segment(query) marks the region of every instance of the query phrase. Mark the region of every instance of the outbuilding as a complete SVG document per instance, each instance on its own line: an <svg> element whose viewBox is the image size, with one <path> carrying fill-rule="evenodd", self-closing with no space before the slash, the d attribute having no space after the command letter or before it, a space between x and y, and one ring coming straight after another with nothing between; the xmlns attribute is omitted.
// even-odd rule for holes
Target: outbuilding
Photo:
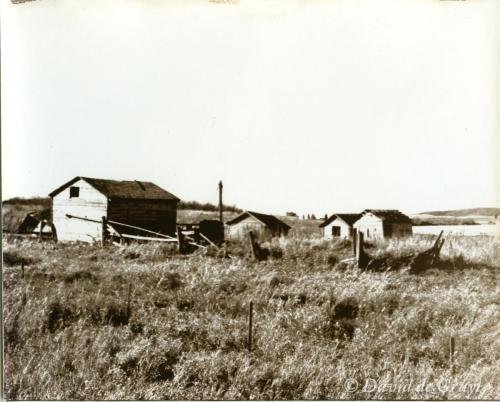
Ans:
<svg viewBox="0 0 500 402"><path fill-rule="evenodd" d="M361 217L352 225L356 232L362 232L366 240L373 240L394 237L412 236L412 222L410 218L398 210L392 209L366 209L361 213Z"/></svg>
<svg viewBox="0 0 500 402"><path fill-rule="evenodd" d="M102 240L102 217L119 233L145 234L129 226L139 227L157 233L169 235L174 235L176 230L177 208L179 198L153 183L142 181L120 181L77 176L56 189L49 194L52 199L52 220L58 241L77 241L92 242ZM116 222L130 226L112 224Z"/></svg>
<svg viewBox="0 0 500 402"><path fill-rule="evenodd" d="M291 227L284 222L274 216L250 211L245 211L236 217L227 222L226 221L227 233L227 238L232 239L240 239L246 236L251 231L260 236L269 236L271 237L286 236L291 228Z"/></svg>
<svg viewBox="0 0 500 402"><path fill-rule="evenodd" d="M336 238L348 238L352 237L353 231L353 226L354 222L358 220L362 215L358 213L350 213L346 214L342 213L343 214L333 214L329 217L322 223L318 226L322 229L323 238L326 240L330 240Z"/></svg>

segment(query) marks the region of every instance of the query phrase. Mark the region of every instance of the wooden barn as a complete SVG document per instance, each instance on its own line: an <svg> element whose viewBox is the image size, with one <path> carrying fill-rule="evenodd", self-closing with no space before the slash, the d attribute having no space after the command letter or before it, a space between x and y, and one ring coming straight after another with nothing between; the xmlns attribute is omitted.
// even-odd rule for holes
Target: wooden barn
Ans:
<svg viewBox="0 0 500 402"><path fill-rule="evenodd" d="M142 234L131 228L111 223L117 222L142 228L167 235L175 235L176 230L177 208L179 198L151 182L137 181L121 181L100 179L78 176L64 184L49 194L52 199L52 217L57 239L61 241L79 241L92 242L102 240L102 217L106 218L111 226L119 233Z"/></svg>
<svg viewBox="0 0 500 402"><path fill-rule="evenodd" d="M286 236L291 227L279 219L274 216L250 211L246 211L226 223L227 227L226 235L228 239L240 239L246 236L251 231L260 236L269 236L273 237L282 236Z"/></svg>
<svg viewBox="0 0 500 402"><path fill-rule="evenodd" d="M354 222L358 220L361 216L361 214L348 213L350 214L334 214L329 217L322 223L319 226L322 230L323 237L325 240L329 240L337 238L348 238L352 237L353 231L353 226Z"/></svg>
<svg viewBox="0 0 500 402"><path fill-rule="evenodd" d="M374 209L365 209L362 213L360 218L353 224L353 228L358 232L362 232L366 240L370 240L381 239L391 237L395 237L412 236L412 221L408 216L397 210L387 209L388 210Z"/></svg>

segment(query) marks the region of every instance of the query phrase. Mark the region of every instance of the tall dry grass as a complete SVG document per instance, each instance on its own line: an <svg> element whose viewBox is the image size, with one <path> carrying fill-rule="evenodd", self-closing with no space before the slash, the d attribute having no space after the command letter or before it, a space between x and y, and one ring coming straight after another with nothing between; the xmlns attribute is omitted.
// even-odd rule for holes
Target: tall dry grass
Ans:
<svg viewBox="0 0 500 402"><path fill-rule="evenodd" d="M264 243L271 251L271 259L258 263L249 258L247 244L231 246L232 259L223 259L200 252L186 256L177 255L175 248L157 244L99 248L95 245L42 243L28 240L4 238L4 298L5 392L8 399L341 399L498 398L499 361L498 265L490 238L453 238L445 243L441 265L416 276L404 265L378 272L363 271L340 261L352 254L350 241L326 242L318 238L294 237ZM417 237L371 245L366 250L373 255L393 261L429 246L433 238ZM349 392L344 385L349 377L362 385L368 378L387 383L430 383L426 388L359 390ZM254 346L251 353L246 349L248 302L254 301ZM491 385L474 393L457 387L437 387L447 382ZM449 339L457 339L454 373L449 368ZM127 315L127 298L131 284L130 311Z"/></svg>

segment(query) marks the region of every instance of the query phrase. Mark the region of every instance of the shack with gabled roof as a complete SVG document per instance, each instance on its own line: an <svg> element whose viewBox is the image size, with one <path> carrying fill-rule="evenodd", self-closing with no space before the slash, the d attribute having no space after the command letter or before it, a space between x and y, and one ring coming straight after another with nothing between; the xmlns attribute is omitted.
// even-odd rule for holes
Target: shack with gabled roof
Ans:
<svg viewBox="0 0 500 402"><path fill-rule="evenodd" d="M272 215L264 214L251 211L246 211L227 222L226 223L226 234L228 239L240 239L246 236L251 231L255 233L256 235L276 237L281 236L286 236L291 228L289 225Z"/></svg>
<svg viewBox="0 0 500 402"><path fill-rule="evenodd" d="M358 220L362 215L358 213L336 213L338 214L333 214L329 217L322 223L318 226L321 228L324 240L330 240L336 238L348 238L352 237L353 231L353 226L354 222Z"/></svg>
<svg viewBox="0 0 500 402"><path fill-rule="evenodd" d="M153 183L142 181L124 181L101 179L77 176L56 189L49 194L52 199L52 218L58 241L80 241L89 242L100 241L102 237L102 226L101 221L104 216L107 220L121 223L168 235L174 235L176 230L177 208L179 198ZM128 228L124 226L114 226L110 224L118 232L134 232L133 228Z"/></svg>
<svg viewBox="0 0 500 402"><path fill-rule="evenodd" d="M362 232L365 240L373 240L394 237L412 236L412 221L409 217L398 210L392 209L366 209L362 212L361 216L353 225L354 230L358 232Z"/></svg>

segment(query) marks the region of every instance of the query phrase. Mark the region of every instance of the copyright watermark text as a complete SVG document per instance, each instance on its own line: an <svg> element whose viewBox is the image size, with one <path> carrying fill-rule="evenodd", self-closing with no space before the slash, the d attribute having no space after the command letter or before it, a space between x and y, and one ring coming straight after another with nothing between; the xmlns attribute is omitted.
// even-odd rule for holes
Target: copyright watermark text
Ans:
<svg viewBox="0 0 500 402"><path fill-rule="evenodd" d="M355 393L359 392L371 394L385 394L389 393L399 395L409 395L422 394L443 396L441 395L457 396L476 399L482 399L491 394L494 389L493 385L490 383L479 382L475 383L469 383L452 379L444 379L432 382L423 381L415 382L413 380L394 382L381 379L367 378L363 381L353 378L347 378L344 382L344 389L350 393Z"/></svg>

